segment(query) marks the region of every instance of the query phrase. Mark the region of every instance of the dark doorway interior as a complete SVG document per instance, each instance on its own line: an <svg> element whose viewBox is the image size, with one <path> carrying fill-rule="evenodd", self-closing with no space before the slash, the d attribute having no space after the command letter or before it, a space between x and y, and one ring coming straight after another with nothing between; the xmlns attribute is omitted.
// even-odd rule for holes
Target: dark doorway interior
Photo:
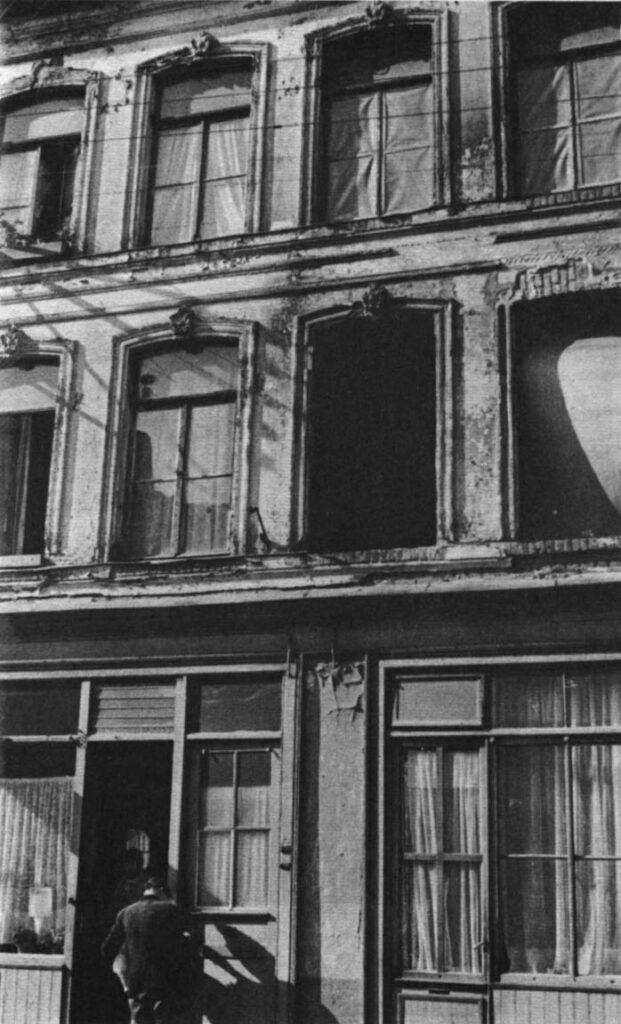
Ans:
<svg viewBox="0 0 621 1024"><path fill-rule="evenodd" d="M117 978L101 961L100 946L115 918L115 891L122 876L125 851L130 846L142 848L145 871L166 874L169 828L172 745L164 742L104 742L89 745L85 787L74 967L73 1024L125 1024L129 1019L126 1001Z"/></svg>

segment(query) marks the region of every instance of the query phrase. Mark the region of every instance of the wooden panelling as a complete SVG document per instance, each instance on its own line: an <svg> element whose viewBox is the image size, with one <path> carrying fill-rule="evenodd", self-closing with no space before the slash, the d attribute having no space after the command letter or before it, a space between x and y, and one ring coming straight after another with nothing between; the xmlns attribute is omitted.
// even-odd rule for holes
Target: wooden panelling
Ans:
<svg viewBox="0 0 621 1024"><path fill-rule="evenodd" d="M120 683L94 686L94 704L91 722L91 730L94 734L105 732L114 734L148 732L172 732L174 727L174 684L151 685L125 684Z"/></svg>
<svg viewBox="0 0 621 1024"><path fill-rule="evenodd" d="M429 996L425 993L409 994L401 993L398 998L399 1010L397 1017L399 1024L485 1024L485 1002L482 998L467 995L450 997Z"/></svg>
<svg viewBox="0 0 621 1024"><path fill-rule="evenodd" d="M0 1021L4 1024L61 1024L62 967L51 969L31 967L23 967L15 968L2 966L0 970Z"/></svg>
<svg viewBox="0 0 621 1024"><path fill-rule="evenodd" d="M508 990L504 989L494 993L495 1024L613 1024L617 1024L621 1019L621 992L610 993L579 991L572 992L557 990Z"/></svg>

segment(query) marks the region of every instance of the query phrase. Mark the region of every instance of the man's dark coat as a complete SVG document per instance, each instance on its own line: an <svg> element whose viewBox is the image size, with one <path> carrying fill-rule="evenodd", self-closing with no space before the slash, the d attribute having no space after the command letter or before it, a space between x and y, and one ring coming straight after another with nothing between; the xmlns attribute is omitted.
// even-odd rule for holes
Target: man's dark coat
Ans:
<svg viewBox="0 0 621 1024"><path fill-rule="evenodd" d="M128 965L128 996L133 997L143 994L160 997L181 991L187 981L189 954L189 939L184 927L185 919L179 909L171 902L147 895L136 902L122 909L102 946L102 954L105 960L111 963L124 944Z"/></svg>

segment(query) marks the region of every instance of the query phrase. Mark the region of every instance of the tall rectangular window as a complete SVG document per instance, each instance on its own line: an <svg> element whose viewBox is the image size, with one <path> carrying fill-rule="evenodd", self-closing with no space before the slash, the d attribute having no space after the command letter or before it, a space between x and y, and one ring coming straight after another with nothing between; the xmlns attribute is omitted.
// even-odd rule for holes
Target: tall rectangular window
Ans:
<svg viewBox="0 0 621 1024"><path fill-rule="evenodd" d="M230 541L236 435L239 364L237 338L220 337L190 350L162 351L145 356L135 362L133 383L133 445L130 474L129 553L135 557L225 553L230 549Z"/></svg>
<svg viewBox="0 0 621 1024"><path fill-rule="evenodd" d="M519 194L548 193L621 181L621 9L619 3L573 2L552 4L540 3L512 5L508 17L511 64L511 92L515 99L514 153L514 187Z"/></svg>
<svg viewBox="0 0 621 1024"><path fill-rule="evenodd" d="M58 362L51 360L12 366L0 370L0 555L25 554L38 554L43 552L48 491L54 432L58 381Z"/></svg>
<svg viewBox="0 0 621 1024"><path fill-rule="evenodd" d="M75 175L84 121L84 95L67 94L7 110L2 120L2 139L0 153L0 216L10 223L18 233L41 242L61 242L69 236Z"/></svg>
<svg viewBox="0 0 621 1024"><path fill-rule="evenodd" d="M162 85L159 97L153 168L150 243L156 245L164 245L196 239L223 237L242 233L246 227L247 186L252 70L248 62L189 77L176 78Z"/></svg>
<svg viewBox="0 0 621 1024"><path fill-rule="evenodd" d="M432 545L436 542L436 339L432 314L396 308L385 321L353 316L316 327L312 341L308 410L307 477L307 536L309 546L316 550L351 550L388 547Z"/></svg>
<svg viewBox="0 0 621 1024"><path fill-rule="evenodd" d="M322 150L317 217L332 222L406 213L431 207L435 200L435 116L431 25L409 27L395 25L385 29L351 35L325 43L322 55Z"/></svg>

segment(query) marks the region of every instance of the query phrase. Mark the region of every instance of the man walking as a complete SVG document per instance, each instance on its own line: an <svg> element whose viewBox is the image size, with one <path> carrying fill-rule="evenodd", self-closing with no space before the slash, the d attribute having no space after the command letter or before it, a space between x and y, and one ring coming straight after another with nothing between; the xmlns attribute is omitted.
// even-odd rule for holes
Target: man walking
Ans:
<svg viewBox="0 0 621 1024"><path fill-rule="evenodd" d="M191 940L183 915L173 902L167 897L163 880L157 877L150 877L146 881L142 898L121 910L102 946L102 956L111 966L123 944L127 961L126 990L133 1024L174 1024L184 1004L188 1005L192 969Z"/></svg>

